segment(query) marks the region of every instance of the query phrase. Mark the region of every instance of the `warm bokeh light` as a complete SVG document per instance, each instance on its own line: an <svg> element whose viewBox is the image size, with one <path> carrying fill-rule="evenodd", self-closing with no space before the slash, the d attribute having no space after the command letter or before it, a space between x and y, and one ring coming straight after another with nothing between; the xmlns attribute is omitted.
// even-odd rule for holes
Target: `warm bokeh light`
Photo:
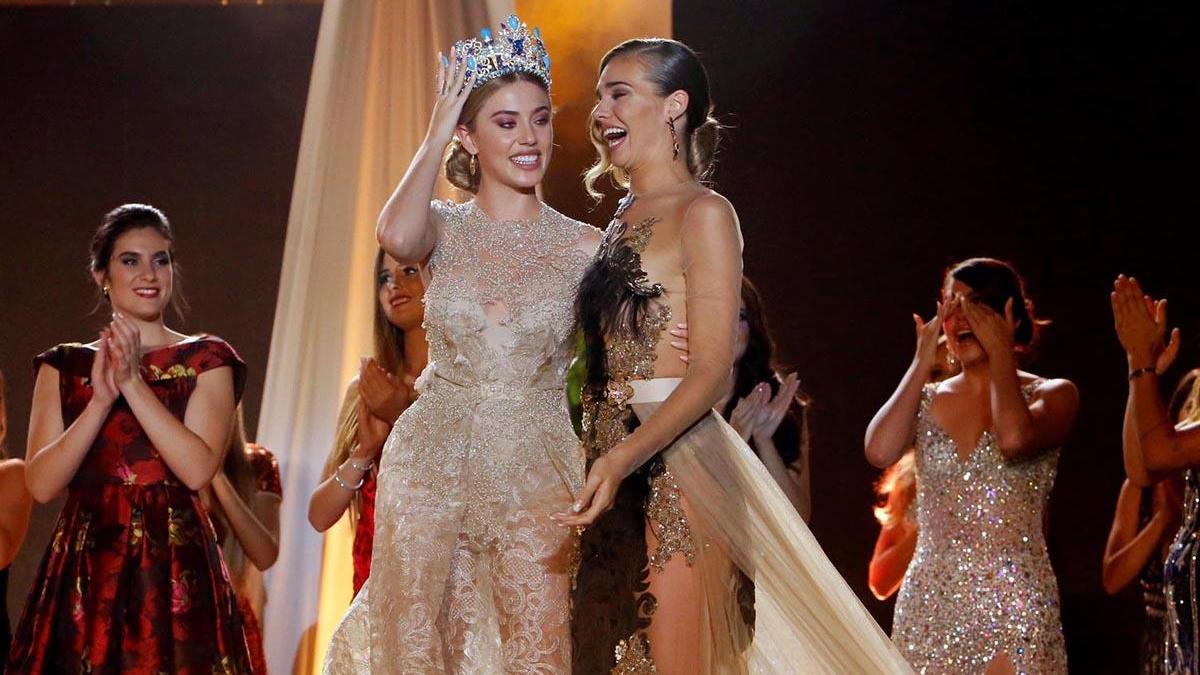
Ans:
<svg viewBox="0 0 1200 675"><path fill-rule="evenodd" d="M549 204L565 214L593 224L602 224L611 210L610 200L596 209L583 189L581 173L595 160L595 152L586 135L586 121L594 101L594 92L599 61L610 48L627 39L638 37L672 37L672 3L668 0L580 0L569 2L558 0L516 0L515 6L520 17L531 26L540 27L553 62L553 98L556 109L555 126L556 149L544 185L544 196Z"/></svg>

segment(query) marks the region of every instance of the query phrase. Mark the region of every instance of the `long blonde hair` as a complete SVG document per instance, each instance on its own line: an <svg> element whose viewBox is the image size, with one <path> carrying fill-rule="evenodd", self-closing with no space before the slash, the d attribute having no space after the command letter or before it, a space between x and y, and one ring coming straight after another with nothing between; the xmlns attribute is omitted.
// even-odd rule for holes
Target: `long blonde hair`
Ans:
<svg viewBox="0 0 1200 675"><path fill-rule="evenodd" d="M875 486L875 492L879 500L873 510L876 518L882 527L890 527L904 520L915 497L916 472L915 467L915 450L909 449L899 460L885 471Z"/></svg>
<svg viewBox="0 0 1200 675"><path fill-rule="evenodd" d="M405 337L404 330L391 323L378 299L385 257L385 252L381 249L377 252L374 268L374 288L373 337L374 357L382 369L395 375L403 373L405 366L403 345ZM351 387L341 408L336 426L334 443L323 469L322 480L328 478L350 456L357 444L358 423L357 410L360 396L356 387ZM356 492L351 503L351 522L356 524L362 505L361 492Z"/></svg>
<svg viewBox="0 0 1200 675"><path fill-rule="evenodd" d="M1191 424L1200 422L1200 368L1196 368L1184 375L1177 386L1170 403L1169 410L1173 412L1173 416L1177 424Z"/></svg>

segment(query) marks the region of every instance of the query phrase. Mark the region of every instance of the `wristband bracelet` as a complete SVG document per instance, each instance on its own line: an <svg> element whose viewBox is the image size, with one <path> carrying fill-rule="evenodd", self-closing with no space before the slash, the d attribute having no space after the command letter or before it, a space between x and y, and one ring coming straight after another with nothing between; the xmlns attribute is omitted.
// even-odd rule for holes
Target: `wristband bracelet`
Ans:
<svg viewBox="0 0 1200 675"><path fill-rule="evenodd" d="M354 492L361 488L365 481L365 476L358 481L357 485L351 486L347 485L340 477L340 473L341 465L335 471L333 475L335 482L342 488L348 491Z"/></svg>
<svg viewBox="0 0 1200 675"><path fill-rule="evenodd" d="M1130 371L1127 380L1132 381L1146 374L1156 374L1156 368L1153 366L1148 366L1135 369Z"/></svg>
<svg viewBox="0 0 1200 675"><path fill-rule="evenodd" d="M365 473L371 469L375 464L374 460L368 460L366 464L361 466L355 462L354 457L349 457L347 462L351 468Z"/></svg>

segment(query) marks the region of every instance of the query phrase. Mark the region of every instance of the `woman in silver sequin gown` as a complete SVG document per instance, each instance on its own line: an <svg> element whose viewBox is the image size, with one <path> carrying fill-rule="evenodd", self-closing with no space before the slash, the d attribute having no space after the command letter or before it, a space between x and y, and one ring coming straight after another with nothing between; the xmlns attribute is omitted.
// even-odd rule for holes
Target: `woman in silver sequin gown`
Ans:
<svg viewBox="0 0 1200 675"><path fill-rule="evenodd" d="M1078 405L1078 392L1070 381L1045 379L1016 369L1017 355L1032 343L1037 326L1017 272L1001 261L978 258L962 262L947 271L937 316L926 323L916 316L917 354L894 394L873 418L866 435L866 457L880 468L898 460L909 441L915 438L917 481L916 514L919 532L916 551L898 595L892 638L918 673L1065 673L1067 668L1057 585L1044 542L1043 520L1061 445L1071 430ZM929 383L939 330L945 330L951 356L961 364L963 372L938 384Z"/></svg>
<svg viewBox="0 0 1200 675"><path fill-rule="evenodd" d="M599 231L562 215L540 202L536 193L552 149L549 63L540 37L511 16L494 35L490 30L443 61L439 97L425 142L380 218L380 244L398 261L430 259L431 278L424 297L430 363L416 383L421 396L401 415L384 446L379 473L371 575L335 631L325 665L325 673L570 673L571 654L569 594L578 552L576 532L556 525L550 515L568 507L583 478L583 454L566 408L565 371L573 356L573 299L578 282L600 242ZM476 197L467 203L430 202L445 151L455 137L446 165L447 178Z"/></svg>
<svg viewBox="0 0 1200 675"><path fill-rule="evenodd" d="M1200 474L1200 390L1193 386L1192 394L1180 411L1180 422L1174 424L1162 399L1158 383L1164 359L1169 363L1180 342L1178 329L1172 332L1170 340L1164 344L1166 332L1166 301L1149 300L1136 280L1122 276L1116 280L1111 298L1117 335L1127 355L1129 388L1124 439L1124 460L1127 477L1134 485L1147 486L1184 471L1183 521L1167 553L1163 571L1165 606L1164 666L1167 673L1194 675L1200 672L1200 604L1196 596L1196 585L1200 578Z"/></svg>

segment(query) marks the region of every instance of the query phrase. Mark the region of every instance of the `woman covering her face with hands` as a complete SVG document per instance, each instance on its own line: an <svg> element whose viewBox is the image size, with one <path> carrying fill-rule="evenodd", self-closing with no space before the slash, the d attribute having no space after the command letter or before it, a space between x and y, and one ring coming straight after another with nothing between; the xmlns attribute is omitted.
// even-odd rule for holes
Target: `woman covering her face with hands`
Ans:
<svg viewBox="0 0 1200 675"><path fill-rule="evenodd" d="M208 516L197 493L220 469L234 411L244 383L244 364L228 344L210 335L187 336L165 326L164 312L178 292L172 230L164 213L150 206L129 203L108 213L92 240L90 268L96 284L111 309L111 321L92 344L64 343L38 356L28 441L26 482L34 498L43 503L65 491L68 496L14 637L7 673L109 671L118 666L123 672L208 674L252 672L236 600Z"/></svg>
<svg viewBox="0 0 1200 675"><path fill-rule="evenodd" d="M916 354L892 396L873 417L865 436L865 457L880 468L892 465L915 443L917 540L915 552L897 599L893 639L917 671L934 673L995 672L1066 673L1066 653L1060 618L1058 589L1043 535L1044 514L1056 472L1059 449L1072 428L1079 401L1076 387L1068 380L1044 378L1018 369L1018 361L1033 345L1039 323L1025 294L1023 281L1011 265L991 258L972 258L947 270L936 316L928 321L915 314ZM945 332L950 356L962 370L942 382L932 382L939 334Z"/></svg>

